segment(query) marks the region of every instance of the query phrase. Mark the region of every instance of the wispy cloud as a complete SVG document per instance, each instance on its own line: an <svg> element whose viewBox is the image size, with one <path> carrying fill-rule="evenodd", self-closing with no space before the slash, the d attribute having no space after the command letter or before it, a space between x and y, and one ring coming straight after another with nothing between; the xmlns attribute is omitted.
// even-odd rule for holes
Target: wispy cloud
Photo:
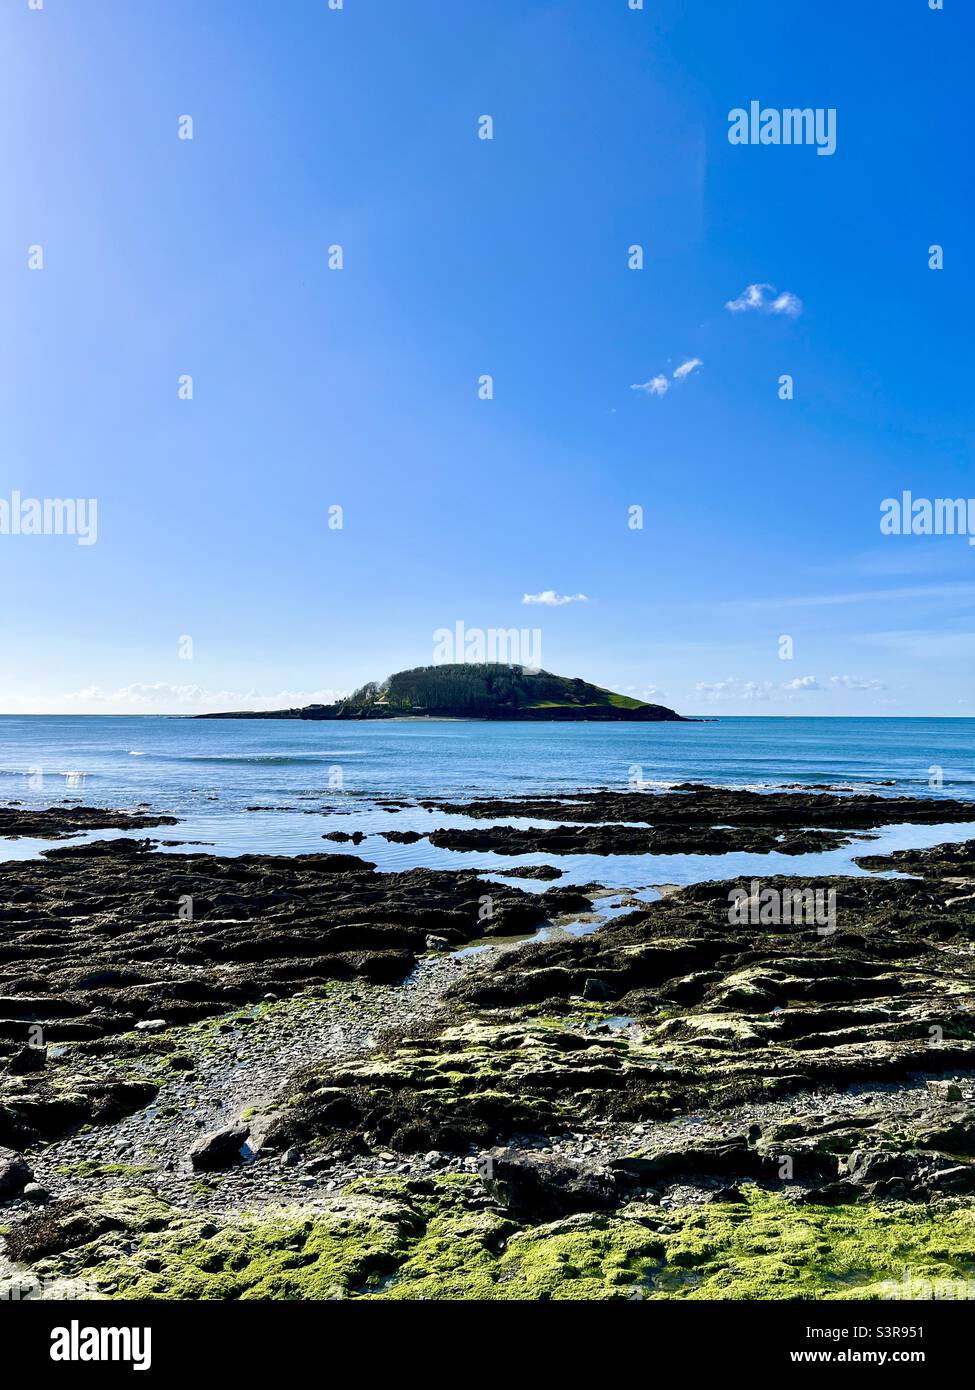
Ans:
<svg viewBox="0 0 975 1390"><path fill-rule="evenodd" d="M630 389L642 391L650 395L663 396L667 393L670 387L670 382L664 374L657 374L644 383L631 384ZM672 379L680 384L690 375L703 366L703 360L696 356L683 362L672 372Z"/></svg>
<svg viewBox="0 0 975 1390"><path fill-rule="evenodd" d="M802 675L783 682L743 680L733 677L714 682L698 682L694 688L701 698L710 702L744 702L778 700L791 700L808 694L839 695L845 691L877 692L886 690L887 686L882 681L846 675L832 675L823 683L815 675Z"/></svg>
<svg viewBox="0 0 975 1390"><path fill-rule="evenodd" d="M772 682L739 681L732 676L724 680L715 682L697 682L694 687L697 694L707 701L736 700L752 701L770 699L776 687Z"/></svg>
<svg viewBox="0 0 975 1390"><path fill-rule="evenodd" d="M632 384L629 389L643 391L650 395L662 396L666 394L669 388L669 383L666 377L662 375L656 375L646 382L641 384Z"/></svg>
<svg viewBox="0 0 975 1390"><path fill-rule="evenodd" d="M702 359L695 357L684 362L676 368L673 374L673 378L677 381L682 381L688 376L703 365Z"/></svg>
<svg viewBox="0 0 975 1390"><path fill-rule="evenodd" d="M835 687L851 690L886 690L884 683L877 680L859 678L847 675L834 675L830 677L830 684Z"/></svg>
<svg viewBox="0 0 975 1390"><path fill-rule="evenodd" d="M521 603L550 606L561 606L578 602L588 602L587 596L581 593L573 595L562 595L553 590L549 589L536 594L524 593Z"/></svg>
<svg viewBox="0 0 975 1390"><path fill-rule="evenodd" d="M790 292L779 293L773 285L758 283L747 286L736 299L728 301L725 307L733 313L752 311L768 314L783 314L790 317L796 317L802 312L803 306L802 301Z"/></svg>
<svg viewBox="0 0 975 1390"><path fill-rule="evenodd" d="M949 584L879 589L816 595L795 596L760 599L733 599L721 601L720 607L739 611L847 605L874 602L888 602L918 599L946 599L957 598L963 600L975 599L975 583L950 583Z"/></svg>

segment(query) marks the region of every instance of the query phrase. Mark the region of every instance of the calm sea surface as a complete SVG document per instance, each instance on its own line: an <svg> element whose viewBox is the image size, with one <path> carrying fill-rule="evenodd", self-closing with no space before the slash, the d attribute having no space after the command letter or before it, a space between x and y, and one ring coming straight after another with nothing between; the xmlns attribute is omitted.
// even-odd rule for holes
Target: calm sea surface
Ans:
<svg viewBox="0 0 975 1390"><path fill-rule="evenodd" d="M546 861L540 854L505 859L491 853L459 854L426 845L389 845L376 831L470 824L467 818L411 808L391 811L376 805L376 799L463 798L511 793L571 792L599 786L623 789L633 777L657 789L688 781L759 790L826 783L839 790L973 800L972 822L946 828L889 826L877 838L843 850L797 858L777 855L572 856L559 860L569 882L592 881L632 888L755 872L857 872L850 859L857 852L975 837L975 720L746 718L683 724L495 724L470 721L354 723L184 720L158 717L0 716L0 804L47 805L71 801L97 806L149 806L181 817L179 825L146 832L226 853L311 853L340 848L320 837L327 831L360 829L370 837L353 851L387 869L426 866L488 868L496 872L512 865ZM0 840L0 858L32 857L50 844ZM943 787L932 786L932 769L941 769Z"/></svg>

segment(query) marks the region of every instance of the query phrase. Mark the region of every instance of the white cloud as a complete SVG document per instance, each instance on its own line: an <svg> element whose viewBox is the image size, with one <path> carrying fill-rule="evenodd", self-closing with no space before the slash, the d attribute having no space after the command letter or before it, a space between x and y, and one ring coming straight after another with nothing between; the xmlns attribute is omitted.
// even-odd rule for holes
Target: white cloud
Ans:
<svg viewBox="0 0 975 1390"><path fill-rule="evenodd" d="M630 389L643 391L651 395L662 396L666 394L669 388L669 383L666 377L662 375L657 375L645 383L639 384L632 384Z"/></svg>
<svg viewBox="0 0 975 1390"><path fill-rule="evenodd" d="M767 701L777 696L779 692L799 692L818 691L822 689L817 679L813 676L803 676L778 685L771 681L742 681L733 677L713 683L699 682L695 685L695 691L706 700L713 701L731 700L736 701Z"/></svg>
<svg viewBox="0 0 975 1390"><path fill-rule="evenodd" d="M670 387L670 383L664 374L657 374L644 383L633 384L629 389L643 391L649 395L660 396L666 395ZM684 361L672 373L673 380L680 383L704 364L701 358L695 357Z"/></svg>
<svg viewBox="0 0 975 1390"><path fill-rule="evenodd" d="M736 299L728 301L725 307L734 313L752 310L768 314L784 314L790 317L797 317L802 311L802 301L790 292L779 293L773 285L757 283L747 286Z"/></svg>
<svg viewBox="0 0 975 1390"><path fill-rule="evenodd" d="M581 593L574 595L560 595L556 591L549 589L536 594L524 593L521 604L533 604L551 606L562 606L577 602L588 602L587 596Z"/></svg>
<svg viewBox="0 0 975 1390"><path fill-rule="evenodd" d="M789 292L783 292L774 299L771 305L771 313L783 313L791 317L798 316L802 311L802 301L796 296Z"/></svg>
<svg viewBox="0 0 975 1390"><path fill-rule="evenodd" d="M703 362L701 358L694 357L681 364L673 373L673 378L678 381L682 381L699 367L703 366Z"/></svg>
<svg viewBox="0 0 975 1390"><path fill-rule="evenodd" d="M848 675L835 675L830 677L831 685L850 690L883 690L887 687L880 681L855 677Z"/></svg>
<svg viewBox="0 0 975 1390"><path fill-rule="evenodd" d="M772 682L739 681L735 678L730 677L725 680L712 683L696 682L695 691L707 701L734 700L754 701L769 699L775 687Z"/></svg>

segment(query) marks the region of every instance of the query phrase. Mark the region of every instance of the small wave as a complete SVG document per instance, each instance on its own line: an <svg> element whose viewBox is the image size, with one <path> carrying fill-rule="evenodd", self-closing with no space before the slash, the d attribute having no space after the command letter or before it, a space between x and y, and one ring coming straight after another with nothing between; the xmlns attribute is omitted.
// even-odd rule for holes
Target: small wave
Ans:
<svg viewBox="0 0 975 1390"><path fill-rule="evenodd" d="M278 754L254 754L158 755L161 761L196 764L219 765L304 766L324 763L329 764L350 759L350 755L344 752L324 753L317 752L313 754L282 755Z"/></svg>
<svg viewBox="0 0 975 1390"><path fill-rule="evenodd" d="M128 756L137 757L146 756L145 752L136 750L128 750Z"/></svg>
<svg viewBox="0 0 975 1390"><path fill-rule="evenodd" d="M88 771L76 770L49 769L40 767L17 770L7 769L0 769L0 777L7 777L22 780L26 778L36 778L39 784L46 778L64 778L74 782L98 775Z"/></svg>

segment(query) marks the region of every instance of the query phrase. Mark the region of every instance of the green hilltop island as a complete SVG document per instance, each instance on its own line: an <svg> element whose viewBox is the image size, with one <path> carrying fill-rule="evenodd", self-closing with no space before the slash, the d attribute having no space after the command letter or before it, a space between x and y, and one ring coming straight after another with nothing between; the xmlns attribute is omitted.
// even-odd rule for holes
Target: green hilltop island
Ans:
<svg viewBox="0 0 975 1390"><path fill-rule="evenodd" d="M662 705L646 703L579 680L501 663L460 663L421 667L399 672L382 683L370 682L336 704L316 704L286 710L229 712L193 716L206 719L241 719L351 720L405 718L445 718L532 721L684 721L684 717Z"/></svg>

